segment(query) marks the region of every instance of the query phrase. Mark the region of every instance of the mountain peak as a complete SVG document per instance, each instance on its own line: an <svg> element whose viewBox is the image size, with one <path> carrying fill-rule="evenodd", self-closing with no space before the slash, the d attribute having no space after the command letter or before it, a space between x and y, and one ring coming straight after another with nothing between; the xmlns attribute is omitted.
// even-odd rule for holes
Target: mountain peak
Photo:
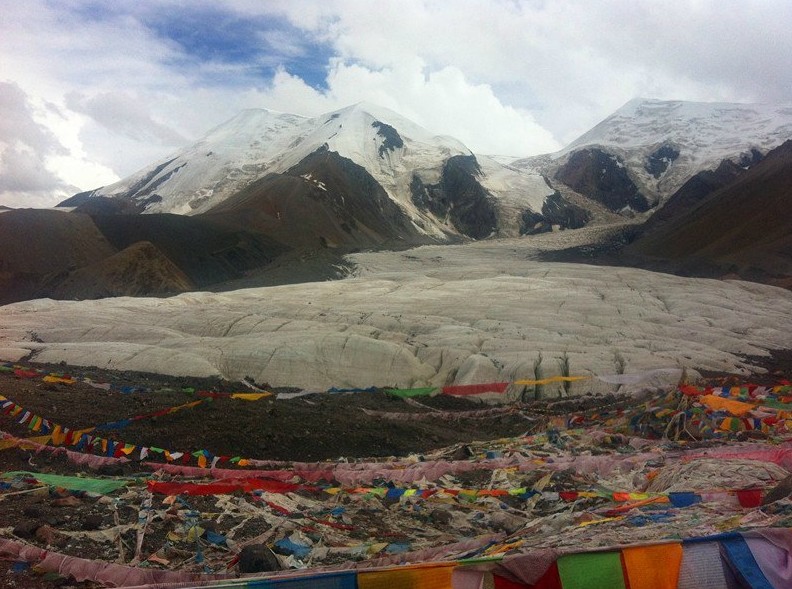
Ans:
<svg viewBox="0 0 792 589"><path fill-rule="evenodd" d="M753 104L649 99L645 98L634 98L555 155L561 156L586 146L598 146L620 150L671 143L681 149L683 154L687 149L695 159L704 159L717 165L721 160L733 157L753 147L765 152L781 143L792 135L792 107L788 104Z"/></svg>
<svg viewBox="0 0 792 589"><path fill-rule="evenodd" d="M410 182L413 169L430 170L437 176L448 158L458 155L471 156L470 150L454 138L439 136L389 109L367 102L360 102L316 117L309 117L261 108L246 109L212 130L187 148L115 184L92 191L93 195L132 198L139 209L149 212L164 212L189 215L207 211L251 182L268 174L284 173L316 151L327 149L363 167L398 201L411 209Z"/></svg>

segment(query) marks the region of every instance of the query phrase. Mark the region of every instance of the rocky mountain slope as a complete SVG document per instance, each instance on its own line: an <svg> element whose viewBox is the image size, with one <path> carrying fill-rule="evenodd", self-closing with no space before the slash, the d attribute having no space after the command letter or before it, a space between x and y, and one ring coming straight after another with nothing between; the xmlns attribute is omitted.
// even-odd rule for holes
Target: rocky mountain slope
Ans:
<svg viewBox="0 0 792 589"><path fill-rule="evenodd" d="M687 182L642 230L639 238L625 248L623 257L627 263L646 265L657 264L678 271L705 271L708 266L714 275L734 273L743 277L792 286L792 140L769 152L765 159L748 170L737 169L726 161L714 172L703 173Z"/></svg>
<svg viewBox="0 0 792 589"><path fill-rule="evenodd" d="M92 214L48 210L20 209L0 213L0 304L33 298L48 297L68 299L172 294L244 277L248 271L265 266L290 248L260 234L199 217L167 215Z"/></svg>
<svg viewBox="0 0 792 589"><path fill-rule="evenodd" d="M742 166L754 165L768 151L792 137L792 105L705 103L634 99L559 152L515 161L512 166L522 169L539 171L553 180L603 204L613 211L644 212L664 202L697 172L717 169L723 160L730 160Z"/></svg>
<svg viewBox="0 0 792 589"><path fill-rule="evenodd" d="M585 262L608 266L631 266L688 276L741 279L767 283L792 289L792 166L792 139L772 150L757 164L746 168L726 159L715 170L699 172L687 181L661 208L642 223L631 222L611 226L613 230L597 243L544 252L539 257L546 261Z"/></svg>
<svg viewBox="0 0 792 589"><path fill-rule="evenodd" d="M37 297L86 298L116 294L157 295L194 288L217 289L278 284L339 277L349 271L343 255L357 251L516 236L622 222L625 216L654 214L639 234L646 236L662 224L670 234L683 218L759 162L771 148L792 135L792 107L633 100L562 151L505 165L493 158L474 154L454 138L437 136L393 112L366 103L311 118L262 110L246 110L183 150L115 184L76 195L62 204L73 207L73 213L6 211L0 217L0 303ZM693 244L679 238L673 247L658 237L645 239L620 257L636 265L658 264L694 274L721 275L729 267L744 277L763 279L770 265L783 270L784 236L771 243L748 249L736 241L724 241L717 252L693 251ZM777 215L757 220L769 236L785 229L783 209ZM725 226L754 217L726 212L720 222ZM110 273L106 260L112 256L126 267L125 273ZM748 186L762 176L748 176L739 191L766 190ZM755 206L748 202L731 205L739 212ZM723 265L741 250L739 263ZM772 253L757 267L753 260ZM29 245L31 232L42 237ZM144 279L147 267L154 279Z"/></svg>
<svg viewBox="0 0 792 589"><path fill-rule="evenodd" d="M390 110L363 103L312 118L263 110L246 110L187 148L115 184L75 196L61 204L68 206L86 204L91 197L104 196L127 201L139 212L192 215L233 210L233 203L241 203L249 213L254 197L264 200L254 207L260 217L267 214L275 227L293 222L279 215L284 191L290 193L289 200L299 200L298 209L341 210L341 216L354 217L363 200L374 197L373 207L382 209L393 226L383 233L381 228L372 230L378 239L423 238L444 240L461 236L480 238L493 234L519 235L524 211L540 214L546 198L554 193L540 175L504 166L488 158L482 164L461 142L449 137L437 136ZM369 223L360 217L361 233L366 235ZM330 183L341 189L331 193ZM293 224L286 233L294 233Z"/></svg>

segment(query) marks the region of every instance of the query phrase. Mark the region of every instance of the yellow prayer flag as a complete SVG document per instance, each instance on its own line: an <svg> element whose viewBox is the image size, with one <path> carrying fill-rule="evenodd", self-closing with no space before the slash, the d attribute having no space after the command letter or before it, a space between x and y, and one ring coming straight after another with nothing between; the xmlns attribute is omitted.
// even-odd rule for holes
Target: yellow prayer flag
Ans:
<svg viewBox="0 0 792 589"><path fill-rule="evenodd" d="M16 447L18 445L18 441L15 439L2 439L4 440L0 440L0 451L7 449Z"/></svg>
<svg viewBox="0 0 792 589"><path fill-rule="evenodd" d="M26 438L25 440L39 444L46 445L51 440L51 435L48 434L46 435L31 437Z"/></svg>
<svg viewBox="0 0 792 589"><path fill-rule="evenodd" d="M578 527L584 527L608 522L613 521L624 519L624 516L618 516L616 517L608 517L596 520L584 521L578 524Z"/></svg>
<svg viewBox="0 0 792 589"><path fill-rule="evenodd" d="M55 383L74 384L76 381L72 378L66 378L50 375L43 377L42 381L50 383Z"/></svg>
<svg viewBox="0 0 792 589"><path fill-rule="evenodd" d="M61 426L58 424L56 424L53 429L51 436L52 440L52 444L58 446L62 444L66 437L62 430Z"/></svg>
<svg viewBox="0 0 792 589"><path fill-rule="evenodd" d="M245 400L250 401L257 401L263 398L269 397L274 394L270 392L262 392L260 393L235 393L231 395L232 400L233 399Z"/></svg>

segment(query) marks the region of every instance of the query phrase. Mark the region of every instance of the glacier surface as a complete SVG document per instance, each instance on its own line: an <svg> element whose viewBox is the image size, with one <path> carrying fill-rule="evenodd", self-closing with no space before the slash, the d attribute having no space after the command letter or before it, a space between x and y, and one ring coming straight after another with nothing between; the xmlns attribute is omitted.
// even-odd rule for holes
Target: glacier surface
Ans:
<svg viewBox="0 0 792 589"><path fill-rule="evenodd" d="M455 246L427 246L400 252L359 253L349 257L356 265L355 274L343 280L216 293L197 292L166 298L114 298L95 301L34 300L0 307L0 358L15 361L30 355L37 361L196 376L219 375L237 380L249 375L259 382L323 390L331 386L408 386L459 384L533 378L537 364L542 377L563 374L565 360L574 375L602 375L670 367L745 372L751 368L747 356L766 355L771 349L792 348L792 292L749 282L685 278L635 269L538 262L537 251L569 246L571 238L583 243L605 229L595 228L517 239L490 240ZM590 391L593 381L581 381L575 388Z"/></svg>

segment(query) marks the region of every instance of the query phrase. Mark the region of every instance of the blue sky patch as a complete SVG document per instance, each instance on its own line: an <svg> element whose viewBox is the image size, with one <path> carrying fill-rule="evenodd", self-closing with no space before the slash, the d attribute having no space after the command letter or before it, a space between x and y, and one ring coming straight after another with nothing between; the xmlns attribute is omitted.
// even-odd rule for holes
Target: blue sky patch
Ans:
<svg viewBox="0 0 792 589"><path fill-rule="evenodd" d="M157 36L177 45L182 53L176 64L199 66L203 64L218 66L205 68L204 81L208 83L233 84L236 77L242 85L249 83L251 78L270 80L280 66L318 90L326 90L327 64L334 53L331 44L320 42L282 18L274 16L243 16L215 7L197 4L181 6L158 7L93 3L88 3L75 8L74 13L87 20L105 20L127 14L132 16Z"/></svg>
<svg viewBox="0 0 792 589"><path fill-rule="evenodd" d="M240 67L246 75L256 77L271 78L279 67L283 67L291 73L300 77L308 84L317 89L326 89L326 66L332 53L331 48L327 45L316 42L303 32L281 19L270 17L255 17L243 18L234 14L213 9L188 8L179 14L166 19L157 17L144 20L144 24L160 36L178 44L191 60L200 63L217 63ZM230 67L231 77L237 69Z"/></svg>

